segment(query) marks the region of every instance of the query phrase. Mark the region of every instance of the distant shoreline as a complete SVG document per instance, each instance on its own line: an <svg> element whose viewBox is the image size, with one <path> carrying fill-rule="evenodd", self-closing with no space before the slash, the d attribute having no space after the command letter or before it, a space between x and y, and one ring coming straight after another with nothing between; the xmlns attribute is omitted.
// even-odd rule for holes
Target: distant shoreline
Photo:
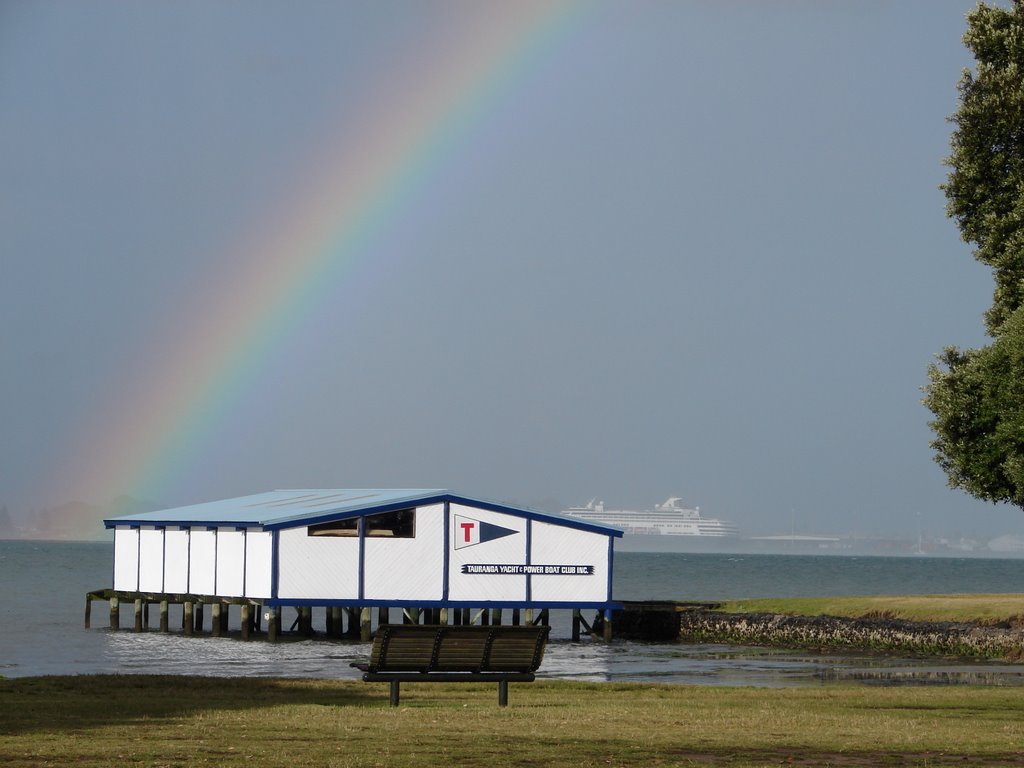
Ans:
<svg viewBox="0 0 1024 768"><path fill-rule="evenodd" d="M975 541L970 547L955 545L944 539L925 540L923 548L920 542L903 539L876 539L845 537L783 536L724 537L710 536L647 536L628 535L616 540L615 554L653 554L763 556L869 557L943 559L1024 559L1024 537L1017 541L1011 536L996 537L988 543L1015 540L995 549ZM73 544L113 544L112 531L101 531L91 536L81 531L48 535L19 530L0 531L0 542L19 542Z"/></svg>

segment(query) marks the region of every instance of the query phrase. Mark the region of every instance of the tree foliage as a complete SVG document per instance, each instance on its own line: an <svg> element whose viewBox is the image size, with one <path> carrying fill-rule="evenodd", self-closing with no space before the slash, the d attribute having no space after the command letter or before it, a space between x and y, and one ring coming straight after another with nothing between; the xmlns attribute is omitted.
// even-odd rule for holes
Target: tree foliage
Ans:
<svg viewBox="0 0 1024 768"><path fill-rule="evenodd" d="M929 371L931 383L926 390L925 403L937 417L931 424L936 436L931 445L936 449L936 460L946 473L951 486L960 488L977 497L995 502L1009 502L1024 508L1024 309L1012 314L993 344L977 350L946 349L940 357L940 364L932 365Z"/></svg>
<svg viewBox="0 0 1024 768"><path fill-rule="evenodd" d="M985 315L986 329L994 343L979 349L947 348L930 368L924 402L936 417L930 424L936 436L932 443L938 464L945 470L950 484L987 501L1012 503L1024 508L1024 0L1014 0L1011 9L980 5L968 15L964 42L977 60L975 72L965 71L959 83L959 109L952 118L955 128L951 140L950 171L945 189L948 215L957 222L964 240L975 246L975 258L992 268L995 284L992 305Z"/></svg>

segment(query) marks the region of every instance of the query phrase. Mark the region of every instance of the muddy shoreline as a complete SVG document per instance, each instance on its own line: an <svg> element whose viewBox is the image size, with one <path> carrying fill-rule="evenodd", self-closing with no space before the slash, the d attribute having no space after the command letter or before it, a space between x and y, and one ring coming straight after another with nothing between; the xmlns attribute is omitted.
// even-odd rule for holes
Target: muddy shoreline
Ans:
<svg viewBox="0 0 1024 768"><path fill-rule="evenodd" d="M892 652L914 655L943 656L1024 661L1024 627L1007 624L985 625L949 622L920 622L884 617L847 618L827 616L791 616L768 613L726 613L714 610L692 609L678 612L679 641L694 643L721 643L789 648Z"/></svg>

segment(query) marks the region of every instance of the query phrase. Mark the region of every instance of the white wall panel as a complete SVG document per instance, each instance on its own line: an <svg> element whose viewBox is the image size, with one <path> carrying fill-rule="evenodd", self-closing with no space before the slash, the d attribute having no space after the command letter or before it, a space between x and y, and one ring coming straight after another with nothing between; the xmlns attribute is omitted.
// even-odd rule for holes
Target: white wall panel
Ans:
<svg viewBox="0 0 1024 768"><path fill-rule="evenodd" d="M359 541L357 537L308 536L306 527L284 529L279 532L278 581L278 597L282 599L358 599L358 571Z"/></svg>
<svg viewBox="0 0 1024 768"><path fill-rule="evenodd" d="M216 531L194 528L190 530L189 567L189 592L198 595L215 595L216 557Z"/></svg>
<svg viewBox="0 0 1024 768"><path fill-rule="evenodd" d="M526 575L486 574L462 574L463 565L524 565L526 556L526 526L528 521L524 518L451 503L449 518L450 533L449 550L449 599L455 601L520 601L526 598ZM468 544L466 540L468 532L459 525L459 519L467 519L514 531L511 535L477 543Z"/></svg>
<svg viewBox="0 0 1024 768"><path fill-rule="evenodd" d="M181 528L166 528L164 535L165 554L164 563L164 591L171 593L188 593L189 530Z"/></svg>
<svg viewBox="0 0 1024 768"><path fill-rule="evenodd" d="M271 598L272 551L273 533L251 529L245 532L245 597L257 599Z"/></svg>
<svg viewBox="0 0 1024 768"><path fill-rule="evenodd" d="M125 527L116 527L114 537L114 589L124 591L137 591L138 587L139 549L139 530Z"/></svg>
<svg viewBox="0 0 1024 768"><path fill-rule="evenodd" d="M415 538L366 537L365 552L364 599L440 601L443 594L445 506L439 504L416 509Z"/></svg>
<svg viewBox="0 0 1024 768"><path fill-rule="evenodd" d="M140 538L139 547L139 590L150 592L163 592L164 551L164 530L143 526L139 533Z"/></svg>
<svg viewBox="0 0 1024 768"><path fill-rule="evenodd" d="M594 567L593 575L531 575L531 598L536 601L577 601L584 602L603 601L608 599L608 565L609 537L602 535L535 521L532 528L532 550L531 563L538 565L589 565Z"/></svg>
<svg viewBox="0 0 1024 768"><path fill-rule="evenodd" d="M231 528L220 528L217 532L216 585L216 595L223 597L239 597L243 595L245 562L245 532Z"/></svg>

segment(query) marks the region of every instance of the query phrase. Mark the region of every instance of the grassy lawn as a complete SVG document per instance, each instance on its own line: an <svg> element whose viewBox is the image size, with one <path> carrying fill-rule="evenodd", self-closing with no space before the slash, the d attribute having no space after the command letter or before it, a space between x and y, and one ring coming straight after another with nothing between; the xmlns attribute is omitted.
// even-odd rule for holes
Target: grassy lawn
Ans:
<svg viewBox="0 0 1024 768"><path fill-rule="evenodd" d="M809 616L826 615L849 618L880 617L922 621L949 621L991 624L1015 620L1024 623L1024 594L956 594L948 595L832 597L814 598L756 599L726 602L722 610L735 613L755 613L759 612Z"/></svg>
<svg viewBox="0 0 1024 768"><path fill-rule="evenodd" d="M509 708L498 708L493 685L404 685L401 708L388 707L386 686L352 681L193 678L162 676L83 676L0 680L0 761L8 768L43 765L392 766L474 766L843 765L1024 765L1024 698L1019 689L942 687L757 689L545 681L511 687Z"/></svg>

